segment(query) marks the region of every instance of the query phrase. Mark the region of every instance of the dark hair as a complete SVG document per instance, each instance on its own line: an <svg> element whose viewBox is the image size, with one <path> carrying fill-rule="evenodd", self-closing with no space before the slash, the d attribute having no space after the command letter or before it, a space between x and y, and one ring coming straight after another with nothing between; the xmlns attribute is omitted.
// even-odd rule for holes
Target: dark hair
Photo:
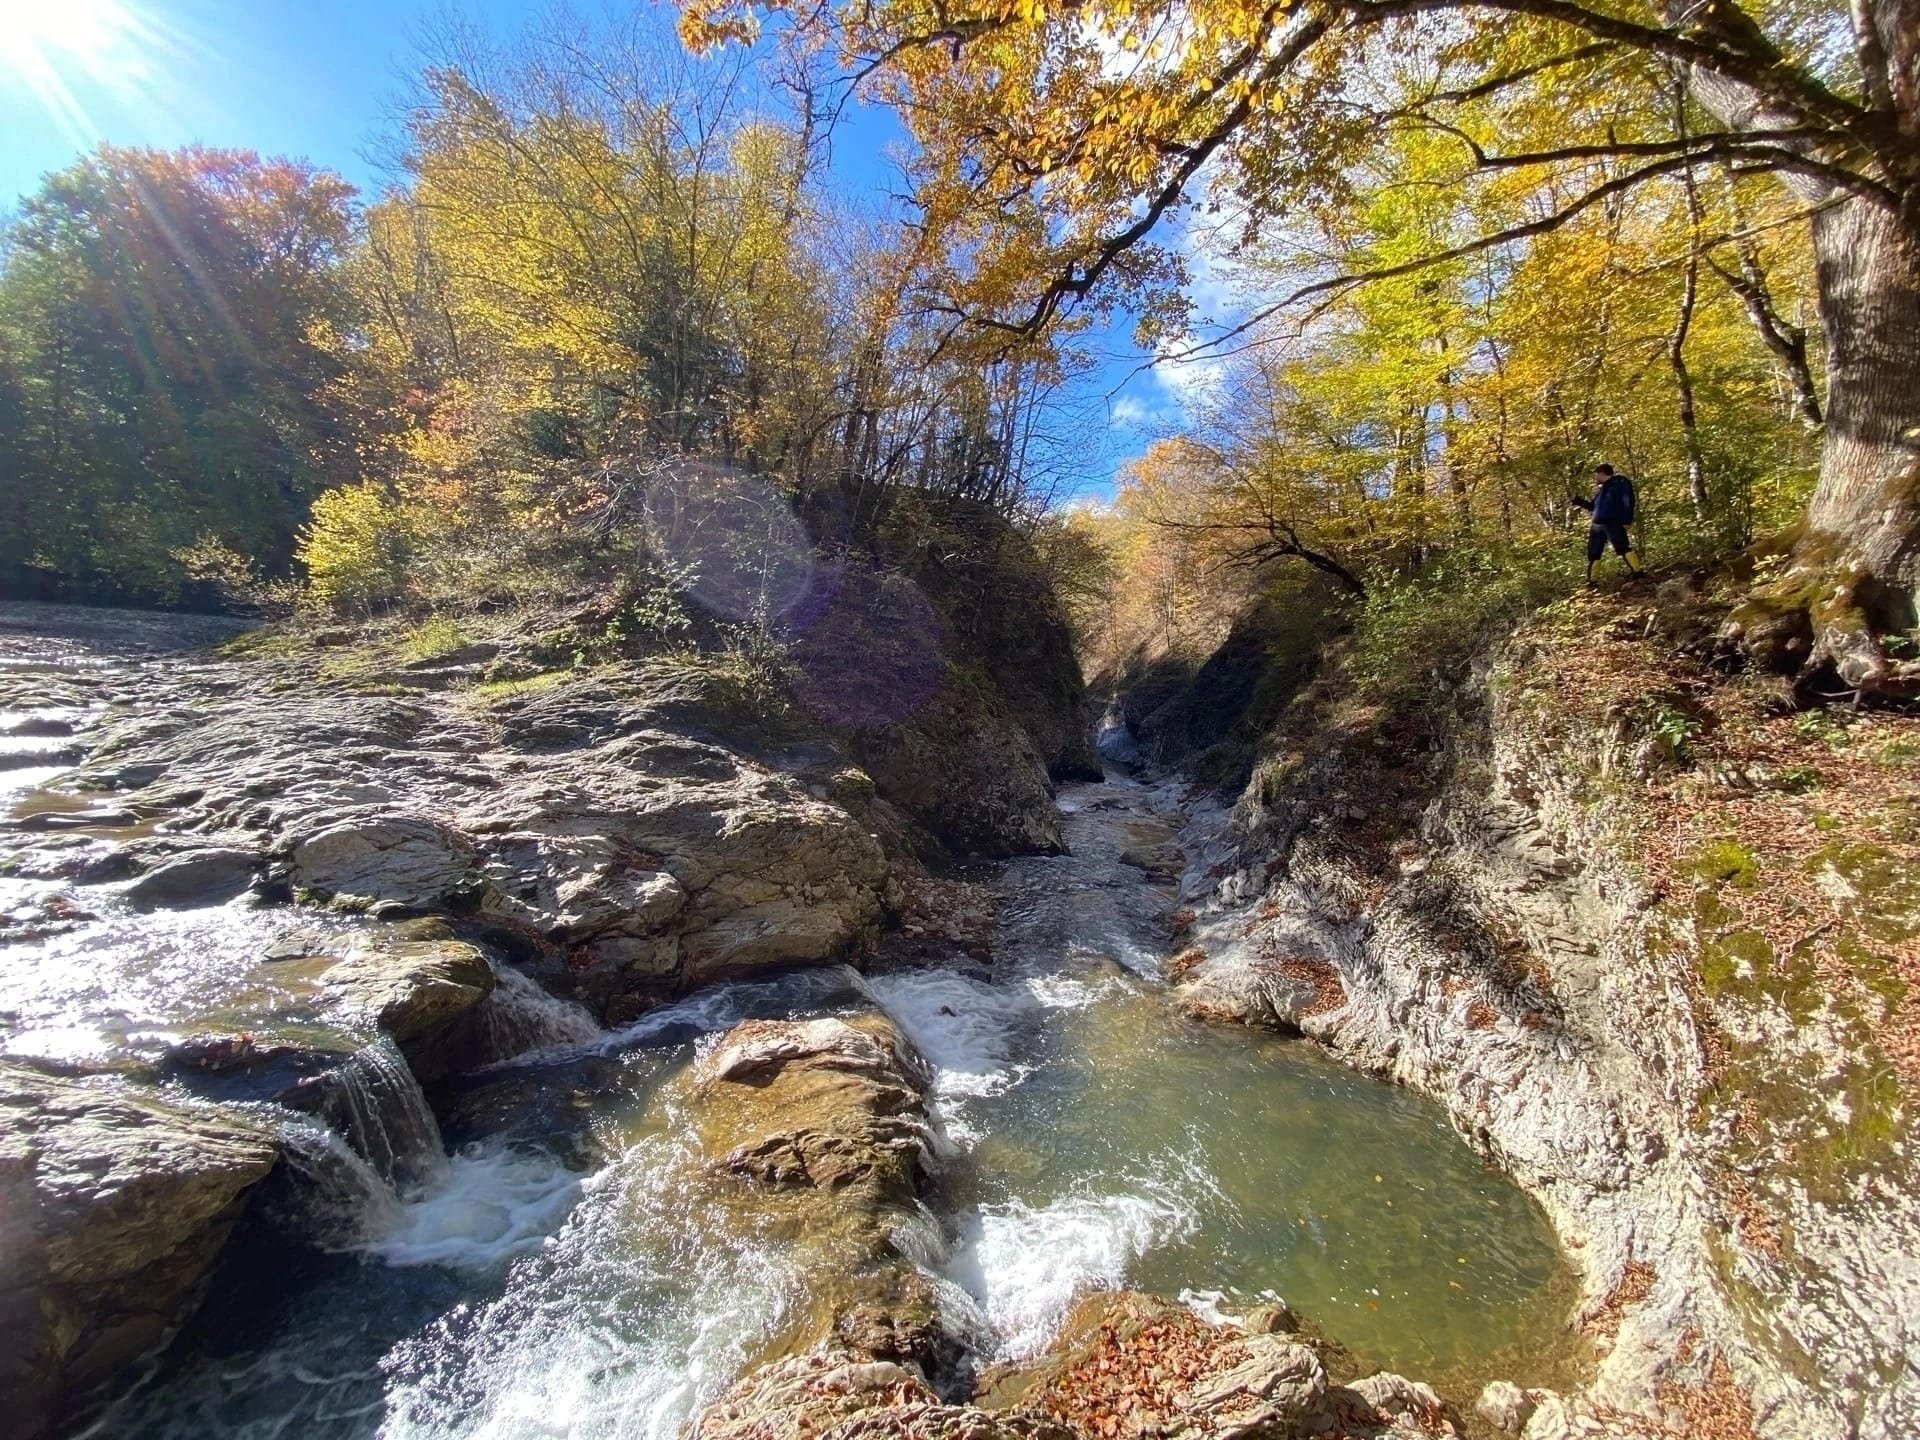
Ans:
<svg viewBox="0 0 1920 1440"><path fill-rule="evenodd" d="M1599 463L1594 468L1595 473L1608 475L1610 476L1615 473L1614 468L1611 464L1605 463Z"/></svg>

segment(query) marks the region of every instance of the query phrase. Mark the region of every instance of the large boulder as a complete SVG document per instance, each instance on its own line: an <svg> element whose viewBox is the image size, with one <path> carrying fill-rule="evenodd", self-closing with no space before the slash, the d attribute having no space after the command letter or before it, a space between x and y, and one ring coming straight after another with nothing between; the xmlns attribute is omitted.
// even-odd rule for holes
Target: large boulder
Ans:
<svg viewBox="0 0 1920 1440"><path fill-rule="evenodd" d="M447 906L481 894L484 888L471 842L454 829L427 816L371 811L298 829L282 843L290 878L296 887L346 907L383 911L415 911Z"/></svg>
<svg viewBox="0 0 1920 1440"><path fill-rule="evenodd" d="M888 727L858 733L855 751L885 797L910 815L948 855L997 858L1022 853L1061 853L1065 847L1046 762L1034 743L985 686L956 669L918 712Z"/></svg>
<svg viewBox="0 0 1920 1440"><path fill-rule="evenodd" d="M275 1137L262 1123L240 1113L182 1103L113 1082L48 1076L13 1065L0 1065L0 1334L0 1397L13 1435L40 1437L102 1397L136 1362L159 1346L196 1306L206 1278L247 1204L250 1190L272 1171L279 1157Z"/></svg>
<svg viewBox="0 0 1920 1440"><path fill-rule="evenodd" d="M726 1034L696 1065L691 1076L691 1118L716 1174L715 1202L750 1214L755 1229L781 1236L794 1246L808 1274L832 1278L815 1287L786 1340L795 1346L831 1340L843 1349L871 1358L937 1365L951 1358L953 1342L941 1326L933 1286L908 1257L938 1249L940 1238L917 1198L932 1144L924 1103L928 1072L890 1021L876 1012L845 1018L747 1021Z"/></svg>

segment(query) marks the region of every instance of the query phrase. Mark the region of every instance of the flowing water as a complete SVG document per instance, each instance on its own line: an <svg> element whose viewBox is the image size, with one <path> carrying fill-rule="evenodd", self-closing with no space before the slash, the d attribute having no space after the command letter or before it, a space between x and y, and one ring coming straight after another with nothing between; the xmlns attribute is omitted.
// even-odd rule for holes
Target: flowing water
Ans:
<svg viewBox="0 0 1920 1440"><path fill-rule="evenodd" d="M1064 792L1071 856L1012 861L989 882L1001 908L990 963L858 975L836 968L713 987L610 1033L510 968L481 1018L505 1062L463 1082L509 1097L504 1110L570 1114L582 1144L530 1142L518 1131L447 1120L451 1148L397 1051L366 1043L339 1072L346 1091L331 1130L312 1117L283 1117L300 1245L256 1235L153 1382L100 1422L98 1433L169 1437L672 1437L778 1337L785 1318L804 1309L809 1283L775 1241L705 1202L703 1165L670 1083L708 1038L751 1016L804 1016L881 1004L933 1063L942 1155L932 1197L944 1235L924 1256L981 1363L1033 1354L1085 1288L1125 1284L1187 1297L1202 1312L1279 1294L1370 1361L1440 1383L1458 1397L1495 1373L1551 1380L1577 1361L1566 1327L1573 1287L1544 1219L1512 1184L1480 1163L1427 1101L1339 1069L1302 1043L1188 1023L1171 1010L1158 975L1173 892L1127 860L1169 838L1169 797L1130 781ZM297 927L308 937L351 922L242 903L145 915L119 905L112 887L1 879L0 908L59 916L64 892L85 912L0 944L0 1045L44 1062L144 1054L209 1017L300 1014L312 985L297 965L266 958ZM38 638L0 619L0 757L113 704L141 703L132 678L165 643L165 626ZM15 818L89 806L59 791L57 761L0 769Z"/></svg>

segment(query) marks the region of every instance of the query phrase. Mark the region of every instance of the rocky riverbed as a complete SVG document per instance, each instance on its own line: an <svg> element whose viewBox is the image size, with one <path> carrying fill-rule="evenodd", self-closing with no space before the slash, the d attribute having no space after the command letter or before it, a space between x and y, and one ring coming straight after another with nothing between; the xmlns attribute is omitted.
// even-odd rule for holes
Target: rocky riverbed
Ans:
<svg viewBox="0 0 1920 1440"><path fill-rule="evenodd" d="M962 831L983 847L1044 852L939 880L916 864L960 803L877 784L841 735L769 719L697 670L640 665L488 689L496 654L440 655L407 678L326 675L308 660L178 650L215 637L197 622L16 608L5 613L4 721L14 783L0 856L8 1338L3 1382L25 1433L316 1435L762 1434L828 1415L838 1434L1386 1434L1465 1428L1483 1380L1571 1383L1587 1362L1564 1324L1573 1282L1537 1209L1465 1147L1427 1101L1333 1068L1296 1044L1184 1020L1163 988L1189 865L1171 792L1126 782L1048 792L1042 740L971 738L963 765L983 769Z"/></svg>

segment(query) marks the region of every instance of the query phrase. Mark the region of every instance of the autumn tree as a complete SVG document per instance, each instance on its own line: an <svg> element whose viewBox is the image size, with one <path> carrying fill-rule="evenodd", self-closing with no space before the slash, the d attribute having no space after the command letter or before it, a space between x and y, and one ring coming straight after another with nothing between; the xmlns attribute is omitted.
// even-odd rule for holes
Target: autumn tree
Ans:
<svg viewBox="0 0 1920 1440"><path fill-rule="evenodd" d="M980 261L974 273L925 297L931 307L1013 335L1032 334L1076 302L1136 307L1154 327L1176 319L1180 256L1167 244L1166 225L1197 201L1232 204L1251 235L1304 205L1342 194L1354 166L1393 132L1421 128L1449 137L1459 180L1498 174L1530 192L1527 218L1362 272L1335 265L1279 301L1280 309L1547 235L1649 184L1710 165L1777 176L1809 218L1828 359L1825 449L1786 606L1818 631L1813 658L1864 692L1910 687L1913 667L1889 659L1880 636L1911 623L1920 566L1920 384L1920 50L1907 0L1752 11L1728 0L1601 9L1572 0L1353 0L1278 5L1238 0L1052 6L1041 0L922 4L860 2L802 9L785 22L799 44L833 47L862 81L899 105L922 145L916 181L927 224ZM749 0L696 0L683 25L697 43L752 33L762 7ZM1695 123L1653 122L1677 79L1685 85ZM1411 54L1428 62L1411 78L1401 62Z"/></svg>
<svg viewBox="0 0 1920 1440"><path fill-rule="evenodd" d="M108 598L176 600L188 577L175 552L203 541L267 571L286 568L296 527L314 493L352 472L353 422L328 396L344 365L326 339L345 324L344 297L332 274L349 237L348 187L338 178L299 164L230 151L159 152L105 148L44 182L5 232L0 267L0 451L8 452L9 521L0 537L0 583Z"/></svg>

